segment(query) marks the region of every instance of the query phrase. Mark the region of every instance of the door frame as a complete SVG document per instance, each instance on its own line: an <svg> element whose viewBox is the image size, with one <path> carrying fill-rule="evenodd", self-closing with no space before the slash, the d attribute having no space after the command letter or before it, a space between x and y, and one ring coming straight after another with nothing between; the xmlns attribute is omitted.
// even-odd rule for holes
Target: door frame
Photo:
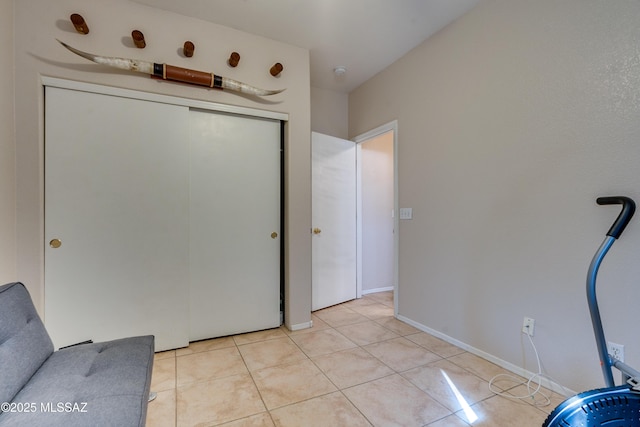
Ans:
<svg viewBox="0 0 640 427"><path fill-rule="evenodd" d="M279 120L285 122L289 122L289 114L280 112L259 109L199 100L170 95L165 95L154 93L103 85L70 80L47 76L41 76L42 87L43 86L82 91L106 95L110 95L147 101L150 101L218 112L235 114L261 118Z"/></svg>
<svg viewBox="0 0 640 427"><path fill-rule="evenodd" d="M394 120L366 132L358 135L352 139L356 144L356 185L357 201L356 205L357 219L356 230L357 258L356 273L357 271L356 290L356 298L362 298L362 168L362 163L361 144L367 141L389 132L393 132L393 203L394 207L393 224L394 233L393 240L393 275L394 315L398 316L398 303L399 281L398 264L399 266L399 218L398 181L398 121Z"/></svg>

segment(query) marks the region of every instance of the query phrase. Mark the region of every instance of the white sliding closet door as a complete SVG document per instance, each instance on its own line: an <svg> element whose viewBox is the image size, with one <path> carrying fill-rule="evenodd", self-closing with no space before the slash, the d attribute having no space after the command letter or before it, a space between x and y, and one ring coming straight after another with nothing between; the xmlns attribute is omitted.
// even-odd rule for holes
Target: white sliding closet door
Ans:
<svg viewBox="0 0 640 427"><path fill-rule="evenodd" d="M191 163L190 168L191 193L190 198L190 330L189 339L194 340L277 327L280 323L280 151L280 121L196 110L191 110L190 117Z"/></svg>
<svg viewBox="0 0 640 427"><path fill-rule="evenodd" d="M153 334L156 338L156 351L188 345L188 324L189 184L187 143L189 110L185 107L79 91L47 87L45 98L45 323L57 348L90 339L100 341L134 335ZM56 249L56 238L62 243Z"/></svg>

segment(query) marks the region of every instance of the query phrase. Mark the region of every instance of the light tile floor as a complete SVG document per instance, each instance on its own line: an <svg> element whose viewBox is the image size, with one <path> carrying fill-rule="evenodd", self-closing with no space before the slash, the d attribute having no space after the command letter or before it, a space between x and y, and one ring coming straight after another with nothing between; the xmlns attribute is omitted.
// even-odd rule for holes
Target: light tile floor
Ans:
<svg viewBox="0 0 640 427"><path fill-rule="evenodd" d="M547 406L536 406L538 399L516 400L496 395L489 390L488 380L501 373L509 373L500 367L393 318L392 292L382 292L313 313L313 328L294 332L281 328L192 343L189 347L156 354L151 389L159 393L157 399L149 404L147 427L220 426L233 427L300 426L403 426L455 427L464 426L541 426L549 412L563 400L562 396L552 393L552 403ZM520 396L527 393L526 387L502 381L498 384L504 391ZM450 383L455 386L467 405L457 398Z"/></svg>

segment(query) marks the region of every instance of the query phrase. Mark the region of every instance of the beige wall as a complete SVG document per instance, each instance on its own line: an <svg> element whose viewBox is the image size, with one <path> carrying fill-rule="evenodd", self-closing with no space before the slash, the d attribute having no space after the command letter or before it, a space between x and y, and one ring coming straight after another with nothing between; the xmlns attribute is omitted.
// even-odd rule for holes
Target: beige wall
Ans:
<svg viewBox="0 0 640 427"><path fill-rule="evenodd" d="M577 391L604 385L585 298L585 277L591 258L618 212L618 208L596 206L595 197L619 193L640 200L640 1L603 2L598 0L487 0L349 95L349 132L351 137L397 118L398 126L399 205L413 208L413 221L400 221L399 314L435 331L519 367L537 371L528 341L519 334L524 316L536 318L535 342L549 375ZM627 362L640 367L640 343L637 338L635 302L640 298L640 217L636 217L604 262L599 278L600 302L608 340L626 345Z"/></svg>
<svg viewBox="0 0 640 427"><path fill-rule="evenodd" d="M41 76L50 76L177 96L288 113L289 117L286 138L286 227L286 321L288 326L305 325L310 319L310 146L309 53L305 50L216 25L151 8L124 0L101 1L95 0L32 0L27 2L15 2L16 102L18 277L28 285L39 311L43 309L44 280L43 275L43 130ZM109 56L133 57L154 62L162 62L193 69L209 71L265 88L288 88L285 92L272 98L256 99L232 93L161 81L124 71L110 70L73 55L57 44L56 37L79 49ZM85 36L74 31L67 17L74 12L82 13L91 32ZM132 29L141 29L147 40L147 47L143 50L132 47L129 35ZM194 58L183 58L179 51L187 38L196 45ZM242 57L240 65L236 68L229 67L226 62L231 51L239 51ZM286 69L277 79L267 72L274 62L282 62Z"/></svg>
<svg viewBox="0 0 640 427"><path fill-rule="evenodd" d="M311 87L311 129L312 131L344 139L348 139L348 95L330 90Z"/></svg>
<svg viewBox="0 0 640 427"><path fill-rule="evenodd" d="M14 102L13 73L14 66L13 31L13 0L0 0L0 50L0 57L4 59L0 63L0 201L0 262L0 284L16 280L16 264L15 199L15 145L13 111Z"/></svg>

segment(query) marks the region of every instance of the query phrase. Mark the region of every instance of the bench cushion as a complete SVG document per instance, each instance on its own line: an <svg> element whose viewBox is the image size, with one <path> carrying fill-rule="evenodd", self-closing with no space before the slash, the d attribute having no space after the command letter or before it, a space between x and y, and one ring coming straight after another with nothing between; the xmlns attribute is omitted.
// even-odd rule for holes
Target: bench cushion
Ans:
<svg viewBox="0 0 640 427"><path fill-rule="evenodd" d="M22 283L17 282L0 286L0 379L0 402L10 402L52 353L54 348L51 340L43 324L34 307L28 292Z"/></svg>
<svg viewBox="0 0 640 427"><path fill-rule="evenodd" d="M140 336L121 339L100 343L85 344L63 349L52 354L21 391L14 398L15 403L34 403L36 411L25 413L0 413L0 426L113 426L145 426L154 351L154 336Z"/></svg>

